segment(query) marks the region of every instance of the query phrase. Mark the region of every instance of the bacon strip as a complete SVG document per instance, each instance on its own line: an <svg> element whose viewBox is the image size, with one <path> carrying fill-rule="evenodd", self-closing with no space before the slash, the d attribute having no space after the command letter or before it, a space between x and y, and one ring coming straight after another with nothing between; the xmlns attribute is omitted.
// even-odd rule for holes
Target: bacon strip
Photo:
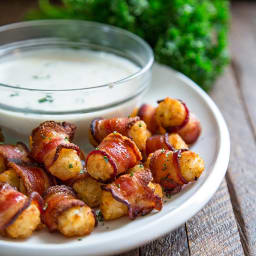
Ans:
<svg viewBox="0 0 256 256"><path fill-rule="evenodd" d="M87 157L86 162L87 169L90 175L94 177L92 168L88 163L91 156L98 154L103 155L112 166L112 174L108 180L103 180L97 179L102 182L105 183L112 181L119 174L123 173L137 164L142 158L141 154L135 143L128 138L118 133L113 133L104 138L104 139L99 145L97 150L92 150Z"/></svg>
<svg viewBox="0 0 256 256"><path fill-rule="evenodd" d="M102 187L103 190L111 192L112 196L118 201L124 204L128 207L128 214L130 219L134 219L139 216L148 214L150 212L154 209L160 211L162 208L162 199L158 195L154 194L154 190L148 186L149 182L152 181L152 176L150 170L146 169L147 170L137 171L133 175L129 174L123 175L121 176L112 183Z"/></svg>
<svg viewBox="0 0 256 256"><path fill-rule="evenodd" d="M160 183L163 187L165 190L170 191L183 185L188 183L184 177L182 175L179 163L179 159L182 152L186 151L186 149L182 150L178 150L174 152L167 150L158 150L154 152L149 161L149 167L152 172L155 182Z"/></svg>
<svg viewBox="0 0 256 256"><path fill-rule="evenodd" d="M146 146L146 154L149 155L149 154L154 152L159 149L164 149L173 151L175 150L173 146L169 143L169 134L167 133L163 135L155 135L147 139Z"/></svg>
<svg viewBox="0 0 256 256"><path fill-rule="evenodd" d="M146 123L147 127L152 134L154 134L158 133L160 128L155 117L155 114L156 108L148 104L143 104L139 109L137 114L140 118L142 120Z"/></svg>
<svg viewBox="0 0 256 256"><path fill-rule="evenodd" d="M29 151L27 147L24 143L20 142L19 142L15 145L0 144L0 156L3 157L6 165L7 166L9 162L22 163L27 163L31 161L29 157Z"/></svg>
<svg viewBox="0 0 256 256"><path fill-rule="evenodd" d="M37 192L41 195L45 192L52 183L49 177L42 168L36 166L31 164L27 164L25 165L23 164L9 163L8 167L14 170L19 177L21 178L26 189L26 194L30 195L33 192Z"/></svg>
<svg viewBox="0 0 256 256"><path fill-rule="evenodd" d="M56 231L58 227L58 225L57 221L59 216L65 211L73 207L78 206L83 206L86 204L82 201L77 199L76 198L75 194L71 188L64 185L55 185L57 186L50 187L46 192L44 196L45 204L45 209L43 215L43 221L46 225L49 228L50 232Z"/></svg>
<svg viewBox="0 0 256 256"><path fill-rule="evenodd" d="M123 117L125 118L118 118L106 119L98 118L93 120L90 127L90 133L92 140L93 141L91 141L94 146L98 145L106 136L115 131L125 136L129 137L128 132L129 134L129 129L138 121L141 119L139 117L127 118Z"/></svg>
<svg viewBox="0 0 256 256"><path fill-rule="evenodd" d="M63 148L75 150L80 157L82 156L79 147L71 142L73 139L76 128L76 126L72 124L65 122L59 123L52 121L46 121L40 125L32 131L32 145L31 154L34 159L40 163L45 163L45 155L52 150L56 149L56 152L51 163L46 166L47 170L51 167L58 158L60 153Z"/></svg>
<svg viewBox="0 0 256 256"><path fill-rule="evenodd" d="M36 202L40 211L42 210L42 199L40 195L36 192L31 193L29 198L16 190L16 189L6 183L0 183L0 231L3 231L15 221L23 212L25 210L30 206L32 202Z"/></svg>

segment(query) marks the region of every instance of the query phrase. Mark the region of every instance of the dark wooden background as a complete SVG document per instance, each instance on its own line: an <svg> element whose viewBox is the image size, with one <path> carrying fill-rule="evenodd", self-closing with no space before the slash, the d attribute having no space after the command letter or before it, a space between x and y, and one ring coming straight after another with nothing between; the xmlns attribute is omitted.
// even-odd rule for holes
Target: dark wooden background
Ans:
<svg viewBox="0 0 256 256"><path fill-rule="evenodd" d="M232 56L232 62L223 75L217 82L210 95L220 108L228 124L231 136L231 156L227 174L216 194L202 210L178 229L163 237L142 247L126 253L122 256L162 256L191 255L195 256L210 255L216 256L221 255L256 255L256 141L256 50L256 3L241 1L232 3L232 17L230 37L230 48ZM23 14L30 8L36 6L36 0L0 0L0 25L22 20Z"/></svg>

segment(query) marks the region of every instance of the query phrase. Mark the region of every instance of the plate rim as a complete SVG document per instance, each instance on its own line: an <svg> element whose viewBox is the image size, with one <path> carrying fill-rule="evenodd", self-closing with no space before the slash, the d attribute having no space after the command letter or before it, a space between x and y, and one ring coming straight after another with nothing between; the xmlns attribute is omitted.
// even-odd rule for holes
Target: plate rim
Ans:
<svg viewBox="0 0 256 256"><path fill-rule="evenodd" d="M32 255L41 250L39 254L51 253L51 255L70 255L70 251L68 249L72 250L72 255L86 255L89 253L90 256L115 254L124 252L133 249L158 238L177 228L184 223L202 209L207 204L219 187L226 173L229 161L230 153L230 134L225 120L218 107L207 93L201 89L198 85L185 75L165 65L157 64L170 70L177 79L181 80L189 87L196 92L199 97L206 103L217 124L219 137L216 159L214 163L211 171L205 180L192 195L187 198L179 207L153 221L150 225L139 227L134 233L134 238L131 239L130 234L127 236L121 236L115 240L114 244L104 240L102 244L104 248L95 244L95 250L84 252L81 250L86 248L86 244L82 243L73 244L33 244L17 242L1 241L0 239L0 249L10 255L14 253L17 255L24 255L30 251L28 255ZM197 199L198 195L204 195L204 198L198 207ZM178 216L175 222L169 221L168 218L174 214ZM122 248L115 246L123 241L126 241ZM150 228L154 232L147 232ZM177 215L182 211L182 216ZM93 247L92 242L89 248ZM208 186L210 182L212 186Z"/></svg>

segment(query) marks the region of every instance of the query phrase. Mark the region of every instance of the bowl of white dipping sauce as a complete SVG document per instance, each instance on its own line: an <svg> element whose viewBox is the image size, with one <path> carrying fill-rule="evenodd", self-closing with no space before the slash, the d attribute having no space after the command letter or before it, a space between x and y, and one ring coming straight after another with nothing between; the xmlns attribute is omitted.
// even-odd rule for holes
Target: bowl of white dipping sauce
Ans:
<svg viewBox="0 0 256 256"><path fill-rule="evenodd" d="M116 117L129 115L134 107L139 104L143 94L150 85L151 77L151 69L153 62L153 54L149 45L139 37L127 31L111 26L94 22L62 20L47 20L43 21L23 22L0 27L0 125L9 143L19 140L27 141L32 129L45 120L66 121L76 124L78 128L76 133L75 142L84 148L88 143L88 129L91 120L97 117Z"/></svg>

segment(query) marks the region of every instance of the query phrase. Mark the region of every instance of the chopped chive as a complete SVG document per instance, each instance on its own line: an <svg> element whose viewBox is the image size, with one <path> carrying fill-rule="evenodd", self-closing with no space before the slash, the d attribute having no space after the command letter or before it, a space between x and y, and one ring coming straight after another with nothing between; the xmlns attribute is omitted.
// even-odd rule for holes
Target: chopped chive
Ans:
<svg viewBox="0 0 256 256"><path fill-rule="evenodd" d="M96 214L95 212L97 220L100 222L102 222L104 220L102 212L99 210L97 212L96 210Z"/></svg>
<svg viewBox="0 0 256 256"><path fill-rule="evenodd" d="M162 147L161 152L164 153L165 151L164 147L163 149Z"/></svg>
<svg viewBox="0 0 256 256"><path fill-rule="evenodd" d="M68 137L65 137L64 140L67 141L69 140Z"/></svg>
<svg viewBox="0 0 256 256"><path fill-rule="evenodd" d="M19 96L19 93L17 92L15 92L9 95L11 97Z"/></svg>
<svg viewBox="0 0 256 256"><path fill-rule="evenodd" d="M82 241L82 238L79 238L76 240L81 241Z"/></svg>
<svg viewBox="0 0 256 256"><path fill-rule="evenodd" d="M80 174L83 174L84 172L84 170L80 170Z"/></svg>
<svg viewBox="0 0 256 256"><path fill-rule="evenodd" d="M73 168L73 166L70 162L69 167L69 168Z"/></svg>
<svg viewBox="0 0 256 256"><path fill-rule="evenodd" d="M119 189L120 188L120 184L117 183L116 185Z"/></svg>
<svg viewBox="0 0 256 256"><path fill-rule="evenodd" d="M107 164L108 162L109 161L107 156L104 156L104 159Z"/></svg>
<svg viewBox="0 0 256 256"><path fill-rule="evenodd" d="M142 124L140 122L139 125L140 129L142 126Z"/></svg>
<svg viewBox="0 0 256 256"><path fill-rule="evenodd" d="M132 172L130 172L130 177L133 177L134 175L134 173Z"/></svg>
<svg viewBox="0 0 256 256"><path fill-rule="evenodd" d="M163 165L162 171L163 169L163 171L167 170L167 166L165 162Z"/></svg>
<svg viewBox="0 0 256 256"><path fill-rule="evenodd" d="M43 103L47 102L52 103L54 101L51 95L47 95L44 97L39 99L38 101L39 103Z"/></svg>
<svg viewBox="0 0 256 256"><path fill-rule="evenodd" d="M97 148L96 146L96 150L99 150L98 146Z"/></svg>
<svg viewBox="0 0 256 256"><path fill-rule="evenodd" d="M170 199L171 198L171 194L167 193L166 192L166 197Z"/></svg>
<svg viewBox="0 0 256 256"><path fill-rule="evenodd" d="M144 165L143 164L139 164L140 169L141 168L144 168Z"/></svg>

